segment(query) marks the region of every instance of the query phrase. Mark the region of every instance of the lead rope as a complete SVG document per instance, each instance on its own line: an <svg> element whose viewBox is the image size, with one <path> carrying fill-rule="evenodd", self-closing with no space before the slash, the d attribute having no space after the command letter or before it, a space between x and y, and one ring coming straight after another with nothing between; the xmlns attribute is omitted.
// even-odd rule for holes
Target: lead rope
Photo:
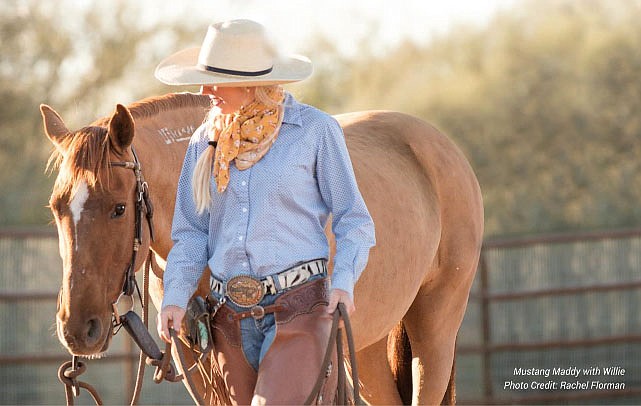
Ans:
<svg viewBox="0 0 641 406"><path fill-rule="evenodd" d="M146 261L143 273L143 284L142 307L143 308L142 319L145 328L148 329L148 315L149 311L148 307L149 303L149 272L152 266L153 256L153 252L150 248L148 255L147 261ZM130 404L132 406L136 405L139 399L143 383L146 361L146 356L141 349L139 356L139 362L137 372L135 389L134 390Z"/></svg>
<svg viewBox="0 0 641 406"><path fill-rule="evenodd" d="M355 353L355 349L351 325L344 303L339 303L337 309L333 315L333 320L330 335L318 378L310 394L304 404L309 405L314 404L320 394L323 385L326 379L326 372L329 367L333 353L333 346L335 342L337 351L338 369L338 393L337 404L347 404L346 388L347 384L345 376L343 353L342 333L339 329L339 321L343 319L348 346L352 374L354 405L364 405L359 393L359 381Z"/></svg>
<svg viewBox="0 0 641 406"><path fill-rule="evenodd" d="M342 314L348 346L348 350L350 355L351 372L353 384L354 405L365 405L365 403L360 396L359 390L360 386L356 358L356 354L351 324L347 311L343 303L339 303L338 307ZM339 330L340 345L342 350L342 337L340 337L341 331Z"/></svg>
<svg viewBox="0 0 641 406"><path fill-rule="evenodd" d="M86 364L83 362L78 360L78 356L73 356L71 361L67 361L61 365L58 371L59 380L65 385L65 392L67 405L72 406L74 405L74 397L80 396L80 388L87 390L93 398L96 405L103 405L103 401L98 394L95 388L86 382L76 380L78 376L85 372L86 368Z"/></svg>
<svg viewBox="0 0 641 406"><path fill-rule="evenodd" d="M176 331L172 328L169 329L172 342L175 348L178 355L178 359L174 361L176 361L178 369L182 372L182 376L185 381L185 385L189 393L194 401L197 405L204 405L205 403L202 397L198 393L195 388L194 383L192 379L190 370L186 367L186 363L180 340Z"/></svg>

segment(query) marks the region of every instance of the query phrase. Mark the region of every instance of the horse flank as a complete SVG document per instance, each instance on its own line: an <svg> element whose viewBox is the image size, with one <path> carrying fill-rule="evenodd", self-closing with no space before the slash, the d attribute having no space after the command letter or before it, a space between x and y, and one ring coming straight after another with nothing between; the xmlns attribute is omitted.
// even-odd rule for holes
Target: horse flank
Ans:
<svg viewBox="0 0 641 406"><path fill-rule="evenodd" d="M52 199L68 195L70 200L74 196L81 181L85 181L90 188L100 187L109 190L109 171L101 170L109 168L110 144L107 134L110 117L103 117L90 125L75 132L71 132L60 141L60 145L54 149L47 163L47 172L51 173L55 168L59 171L52 193ZM163 112L178 109L202 106L204 109L210 106L209 100L199 95L191 93L176 93L144 99L127 106L133 118L140 121L157 116Z"/></svg>

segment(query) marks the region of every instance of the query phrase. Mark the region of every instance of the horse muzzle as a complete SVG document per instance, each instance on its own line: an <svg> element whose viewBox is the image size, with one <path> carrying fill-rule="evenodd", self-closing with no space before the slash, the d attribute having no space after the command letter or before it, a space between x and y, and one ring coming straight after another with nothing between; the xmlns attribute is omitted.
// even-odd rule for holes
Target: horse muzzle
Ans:
<svg viewBox="0 0 641 406"><path fill-rule="evenodd" d="M56 321L58 338L62 345L73 355L86 356L97 356L106 351L109 345L111 336L111 322L110 317L105 318L91 317L79 320L73 319L64 320L57 314Z"/></svg>

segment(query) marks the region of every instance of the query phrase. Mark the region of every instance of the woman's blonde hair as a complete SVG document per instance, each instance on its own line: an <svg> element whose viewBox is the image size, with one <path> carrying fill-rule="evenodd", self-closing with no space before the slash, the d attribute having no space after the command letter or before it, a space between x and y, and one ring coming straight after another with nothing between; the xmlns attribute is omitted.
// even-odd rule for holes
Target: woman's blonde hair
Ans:
<svg viewBox="0 0 641 406"><path fill-rule="evenodd" d="M211 197L210 182L212 175L215 152L215 148L208 147L201 155L196 165L192 178L192 188L194 201L198 215L204 213L209 207L211 203ZM207 129L210 141L213 141L214 131L220 131L224 129L224 126L229 125L230 119L230 115L226 114L221 114L219 108L213 104L206 116L204 122ZM258 86L254 88L254 97L261 103L269 107L277 107L279 103L275 103L268 95L268 91L272 88L280 87L280 85L273 85L269 86ZM279 122L276 128L281 127ZM282 113L280 116L282 121Z"/></svg>

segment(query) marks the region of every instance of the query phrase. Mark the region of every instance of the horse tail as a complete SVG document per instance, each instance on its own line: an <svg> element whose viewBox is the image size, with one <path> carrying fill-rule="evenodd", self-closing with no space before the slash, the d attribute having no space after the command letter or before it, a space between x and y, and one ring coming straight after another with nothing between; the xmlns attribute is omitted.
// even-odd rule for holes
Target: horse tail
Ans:
<svg viewBox="0 0 641 406"><path fill-rule="evenodd" d="M412 391L412 354L410 341L402 321L391 330L388 336L388 358L390 365L397 387L400 396L403 404L411 404L413 392Z"/></svg>

